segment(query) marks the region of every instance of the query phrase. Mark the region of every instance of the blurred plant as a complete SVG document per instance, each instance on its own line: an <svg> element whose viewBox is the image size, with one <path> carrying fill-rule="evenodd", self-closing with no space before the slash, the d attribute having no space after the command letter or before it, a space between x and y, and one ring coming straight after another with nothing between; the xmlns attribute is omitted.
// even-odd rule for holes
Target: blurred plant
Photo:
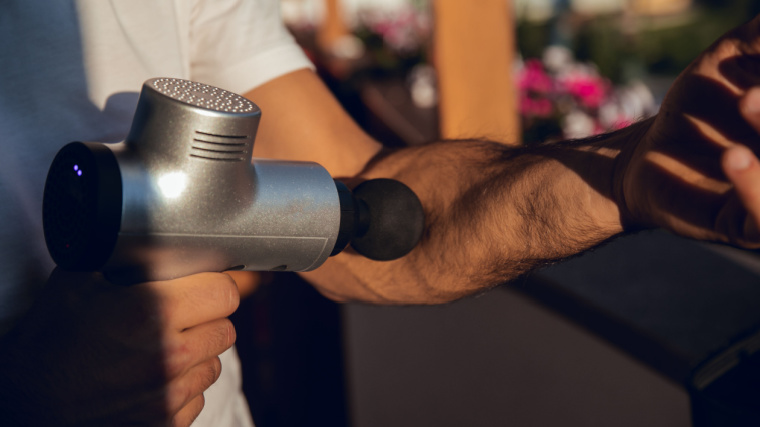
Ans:
<svg viewBox="0 0 760 427"><path fill-rule="evenodd" d="M394 11L376 8L371 8L360 10L357 32L367 31L380 37L386 48L400 55L417 54L425 45L432 31L432 24L430 14L426 11L412 6L408 6Z"/></svg>
<svg viewBox="0 0 760 427"><path fill-rule="evenodd" d="M425 63L422 63L415 66L410 72L407 78L407 84L413 104L418 108L434 108L438 102L437 75L433 66Z"/></svg>
<svg viewBox="0 0 760 427"><path fill-rule="evenodd" d="M376 72L389 73L399 75L406 75L418 64L425 62L427 45L432 33L432 20L429 9L410 5L393 10L378 8L366 8L359 11L354 33L364 44Z"/></svg>
<svg viewBox="0 0 760 427"><path fill-rule="evenodd" d="M519 105L523 128L523 140L527 144L566 138L581 138L619 129L656 112L657 107L650 91L640 81L614 88L608 79L600 75L593 64L577 62L571 52L565 48L553 46L545 50L542 59L531 58L518 63L515 80L519 90Z"/></svg>
<svg viewBox="0 0 760 427"><path fill-rule="evenodd" d="M425 62L427 45L432 35L432 21L429 0L413 0L397 7L373 6L359 7L347 22L352 33L339 40L324 53L343 59L361 61L362 72L368 72L374 76L391 74L404 77L418 64ZM318 27L318 13L308 13L305 4L296 2L284 2L283 14L289 28L299 40L306 41L313 39Z"/></svg>

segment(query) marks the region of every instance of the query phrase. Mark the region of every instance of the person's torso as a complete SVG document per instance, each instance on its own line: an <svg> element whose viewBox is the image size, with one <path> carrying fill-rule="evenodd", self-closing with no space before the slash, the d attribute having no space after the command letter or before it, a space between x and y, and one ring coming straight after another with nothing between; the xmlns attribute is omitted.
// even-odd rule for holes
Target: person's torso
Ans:
<svg viewBox="0 0 760 427"><path fill-rule="evenodd" d="M186 77L187 64L181 43L183 39L174 0L79 0L59 1L37 0L8 0L0 9L0 100L0 201L0 303L0 334L4 333L20 313L25 311L38 286L46 279L53 267L46 250L41 230L41 200L47 169L57 150L74 140L112 142L122 140L128 131L142 81L155 76Z"/></svg>
<svg viewBox="0 0 760 427"><path fill-rule="evenodd" d="M0 335L4 334L27 309L54 267L45 247L41 224L42 196L48 166L59 149L71 141L118 142L127 135L142 83L152 77L189 78L188 41L190 0L5 0L0 7L0 176ZM240 384L238 363L232 351L222 355L225 368L219 382L206 395L207 407L195 425L251 425L240 418Z"/></svg>

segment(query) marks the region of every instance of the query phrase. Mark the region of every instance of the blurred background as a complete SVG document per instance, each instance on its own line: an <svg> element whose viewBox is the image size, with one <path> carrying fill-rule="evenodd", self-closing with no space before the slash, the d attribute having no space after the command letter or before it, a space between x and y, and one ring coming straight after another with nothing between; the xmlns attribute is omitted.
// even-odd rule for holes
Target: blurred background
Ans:
<svg viewBox="0 0 760 427"><path fill-rule="evenodd" d="M564 137L580 137L613 129L654 113L673 78L705 48L726 31L760 12L760 2L747 0L535 0L484 1L476 3L423 0L282 0L283 18L356 119L388 143L413 143L441 137L437 111L440 91L450 90L445 85L496 85L497 73L484 82L439 81L445 86L439 87L436 72L448 66L447 50L458 51L447 38L468 39L473 43L464 43L470 53L491 58L495 62L509 57L511 69L498 70L518 89L518 110L521 132L516 136L526 144Z"/></svg>
<svg viewBox="0 0 760 427"><path fill-rule="evenodd" d="M514 145L583 137L617 129L654 114L673 80L700 52L728 30L760 13L760 2L747 0L312 0L281 0L283 18L335 96L365 130L387 146L397 147L453 138L485 138ZM293 274L272 274L235 316L244 368L244 386L258 427L315 426L534 426L551 425L590 426L691 426L689 390L524 294L503 286L482 296L442 307L375 308L358 305L337 305L325 299Z"/></svg>

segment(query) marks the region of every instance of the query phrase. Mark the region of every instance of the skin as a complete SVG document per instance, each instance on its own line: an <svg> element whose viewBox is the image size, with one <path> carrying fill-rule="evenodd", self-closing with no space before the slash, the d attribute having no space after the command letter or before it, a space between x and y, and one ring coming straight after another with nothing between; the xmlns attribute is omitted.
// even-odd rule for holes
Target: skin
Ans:
<svg viewBox="0 0 760 427"><path fill-rule="evenodd" d="M3 337L0 358L0 396L3 425L55 425L98 426L105 425L188 426L197 417L204 405L203 392L220 377L221 365L218 355L233 345L236 337L234 328L227 318L239 305L239 293L234 280L224 273L204 273L170 281L145 283L129 286L115 286L96 273L70 273L56 270L48 282L47 287L30 311L10 333Z"/></svg>

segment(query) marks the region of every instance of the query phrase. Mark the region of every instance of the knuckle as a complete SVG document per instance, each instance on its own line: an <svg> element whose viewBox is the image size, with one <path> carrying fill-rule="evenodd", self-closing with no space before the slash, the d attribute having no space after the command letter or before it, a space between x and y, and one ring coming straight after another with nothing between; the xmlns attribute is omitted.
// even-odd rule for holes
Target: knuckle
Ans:
<svg viewBox="0 0 760 427"><path fill-rule="evenodd" d="M173 302L166 298L162 298L164 299L159 300L159 304L156 310L157 312L157 321L161 322L168 325L173 323L172 321L178 317L178 312L177 305Z"/></svg>
<svg viewBox="0 0 760 427"><path fill-rule="evenodd" d="M234 326L230 320L225 318L226 319L220 319L218 327L214 329L214 337L213 341L215 346L214 350L219 354L232 346L236 339L236 331Z"/></svg>
<svg viewBox="0 0 760 427"><path fill-rule="evenodd" d="M220 376L223 368L220 357L217 356L212 359L212 363L214 368L215 375L215 380L214 382L219 379Z"/></svg>
<svg viewBox="0 0 760 427"><path fill-rule="evenodd" d="M231 322L227 319L221 319L211 324L204 334L203 344L198 344L201 346L198 350L197 357L201 360L195 359L199 362L207 358L220 355L234 344L235 334L235 329Z"/></svg>
<svg viewBox="0 0 760 427"><path fill-rule="evenodd" d="M204 370L202 386L204 391L218 380L221 374L222 366L219 357L213 357L207 364Z"/></svg>
<svg viewBox="0 0 760 427"><path fill-rule="evenodd" d="M192 374L193 376L192 383L194 388L188 392L192 395L199 395L206 391L206 390L218 380L221 374L221 363L218 357L213 357L213 358L203 363L195 368Z"/></svg>
<svg viewBox="0 0 760 427"><path fill-rule="evenodd" d="M186 405L180 412L173 417L171 424L174 427L189 427L195 420L198 417L205 406L205 397L201 394Z"/></svg>
<svg viewBox="0 0 760 427"><path fill-rule="evenodd" d="M236 341L237 336L236 335L236 329L231 321L227 319L225 319L228 326L227 325L226 336L226 344L227 348L231 347Z"/></svg>
<svg viewBox="0 0 760 427"><path fill-rule="evenodd" d="M181 302L183 297L181 288L172 288L166 287L162 290L160 286L156 286L147 292L150 296L150 301L142 305L150 307L151 312L151 320L155 322L159 322L163 324L171 324L173 319L176 319L181 313Z"/></svg>
<svg viewBox="0 0 760 427"><path fill-rule="evenodd" d="M218 311L220 317L225 317L237 310L240 302L240 298L238 288L236 283L232 277L223 273L210 273L206 282L205 297L201 303L207 304L209 300L213 301L214 305ZM197 298L202 298L199 294Z"/></svg>
<svg viewBox="0 0 760 427"><path fill-rule="evenodd" d="M193 359L192 351L188 347L186 343L174 342L174 343L166 345L164 351L164 368L166 377L170 379L175 378L181 375L190 367Z"/></svg>
<svg viewBox="0 0 760 427"><path fill-rule="evenodd" d="M205 395L201 394L195 398L192 403L193 405L193 411L194 415L191 422L194 421L201 412L205 406Z"/></svg>
<svg viewBox="0 0 760 427"><path fill-rule="evenodd" d="M231 276L226 274L221 274L224 278L222 287L223 291L223 297L222 301L226 301L227 305L226 307L230 313L236 311L240 303L240 299L239 290L236 282Z"/></svg>
<svg viewBox="0 0 760 427"><path fill-rule="evenodd" d="M743 35L744 29L739 28L727 36L722 38L716 43L714 52L718 55L719 58L726 58L735 56L741 53L740 50L747 47L743 40L746 37Z"/></svg>

